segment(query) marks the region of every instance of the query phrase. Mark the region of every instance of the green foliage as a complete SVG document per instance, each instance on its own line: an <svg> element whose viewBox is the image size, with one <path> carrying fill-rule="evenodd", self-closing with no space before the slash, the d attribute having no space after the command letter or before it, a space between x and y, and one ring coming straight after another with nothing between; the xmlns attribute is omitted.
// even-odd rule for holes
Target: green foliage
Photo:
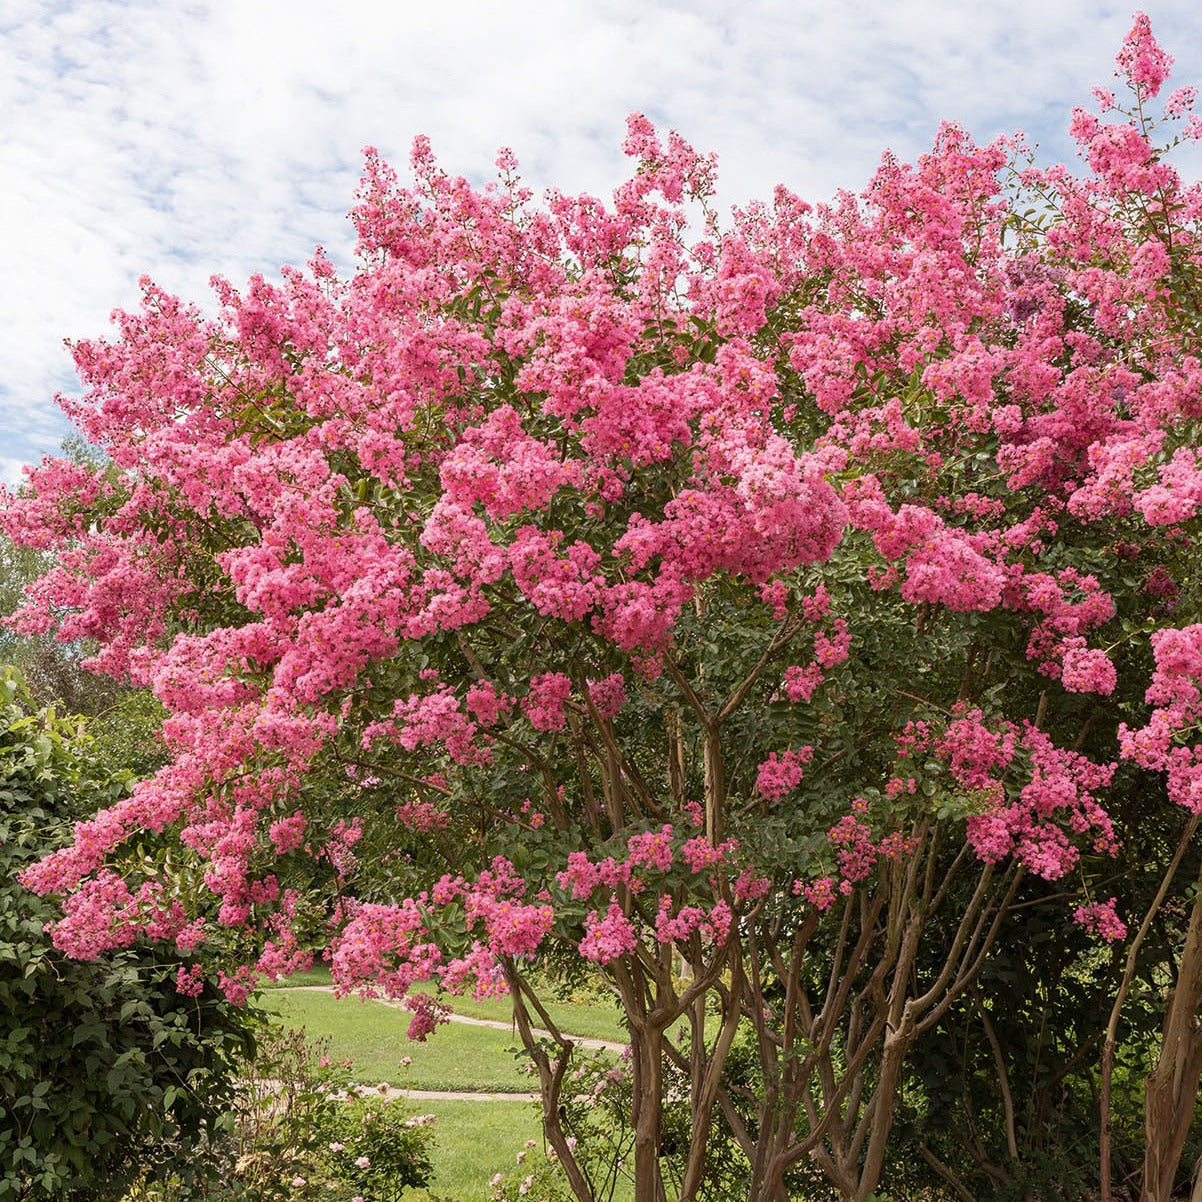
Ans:
<svg viewBox="0 0 1202 1202"><path fill-rule="evenodd" d="M79 730L50 711L36 711L18 675L6 668L0 674L0 1199L7 1201L68 1198L82 1200L119 1198L132 1177L178 1170L232 1099L232 1065L251 1045L247 1014L233 1009L212 988L191 999L175 991L174 967L137 948L94 963L73 962L54 950L43 928L55 914L51 905L21 887L16 876L24 865L67 841L72 818L89 814L124 793L124 779L105 774Z"/></svg>
<svg viewBox="0 0 1202 1202"><path fill-rule="evenodd" d="M328 1164L331 1174L366 1202L396 1202L407 1188L428 1185L433 1172L430 1156L430 1129L435 1116L410 1114L401 1102L364 1090L349 1091L337 1108L324 1108L320 1115L317 1130L329 1155Z"/></svg>
<svg viewBox="0 0 1202 1202"><path fill-rule="evenodd" d="M348 1084L345 1068L331 1068L322 1041L310 1042L302 1032L270 1026L261 1031L254 1056L241 1066L236 1103L206 1148L206 1170L202 1177L182 1177L138 1184L128 1202L281 1202L330 1197L332 1192L363 1198L363 1202L396 1202L407 1188L424 1186L431 1179L432 1116L410 1114L404 1103Z"/></svg>

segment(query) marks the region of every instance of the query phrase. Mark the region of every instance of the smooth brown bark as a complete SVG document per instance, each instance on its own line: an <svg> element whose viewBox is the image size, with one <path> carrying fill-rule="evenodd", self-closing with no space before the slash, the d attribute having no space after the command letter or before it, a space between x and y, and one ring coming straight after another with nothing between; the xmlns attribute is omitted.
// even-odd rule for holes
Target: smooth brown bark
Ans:
<svg viewBox="0 0 1202 1202"><path fill-rule="evenodd" d="M1199 1082L1202 1077L1202 1022L1198 1019L1202 1000L1202 891L1196 897L1179 966L1177 982L1170 995L1164 1019L1162 1048L1157 1063L1145 1085L1145 1157L1141 1202L1169 1202L1189 1129L1198 1103ZM1198 883L1202 887L1202 869Z"/></svg>
<svg viewBox="0 0 1202 1202"><path fill-rule="evenodd" d="M1113 1191L1111 1165L1112 1145L1111 1102L1113 1068L1120 1015L1134 977L1138 952L1147 936L1154 918L1158 914L1186 850L1199 824L1199 818L1195 815L1186 825L1172 859L1162 879L1157 892L1142 921L1139 930L1129 946L1124 972L1111 1011L1102 1051L1100 1103L1100 1181L1102 1202L1113 1202Z"/></svg>

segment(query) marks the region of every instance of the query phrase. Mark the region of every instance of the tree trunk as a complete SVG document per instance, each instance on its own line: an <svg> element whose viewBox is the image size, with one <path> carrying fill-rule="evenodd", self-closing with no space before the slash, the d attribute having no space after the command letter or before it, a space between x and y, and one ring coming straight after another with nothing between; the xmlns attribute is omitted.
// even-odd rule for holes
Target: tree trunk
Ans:
<svg viewBox="0 0 1202 1202"><path fill-rule="evenodd" d="M663 1082L662 1067L663 1029L648 1021L642 1031L632 1031L633 1090L634 1104L632 1117L635 1135L635 1183L634 1202L666 1202L660 1160Z"/></svg>
<svg viewBox="0 0 1202 1202"><path fill-rule="evenodd" d="M1202 892L1195 900L1175 986L1170 995L1164 1019L1162 1048L1157 1064L1145 1083L1145 1156L1141 1202L1169 1202L1198 1097L1199 1080L1202 1076L1202 1026L1199 1021L1199 1009L1202 1004Z"/></svg>

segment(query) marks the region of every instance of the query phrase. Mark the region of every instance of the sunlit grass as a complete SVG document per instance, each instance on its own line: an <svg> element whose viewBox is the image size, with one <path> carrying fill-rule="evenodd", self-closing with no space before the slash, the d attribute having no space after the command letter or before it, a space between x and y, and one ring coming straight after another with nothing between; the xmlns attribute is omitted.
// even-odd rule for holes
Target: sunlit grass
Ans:
<svg viewBox="0 0 1202 1202"><path fill-rule="evenodd" d="M603 999L584 1001L561 1001L549 995L543 1001L551 1018L565 1034L625 1043L629 1039L616 1004ZM453 1012L468 1017L502 1022L508 1025L512 1023L512 1007L509 997L489 998L477 1002L470 996L443 995L440 1000L451 1007ZM266 985L269 1000L279 988L331 986L330 969L320 966L309 972ZM432 987L418 985L418 989L432 991Z"/></svg>
<svg viewBox="0 0 1202 1202"><path fill-rule="evenodd" d="M434 1177L426 1191L412 1191L406 1194L408 1202L428 1202L451 1199L455 1202L491 1202L493 1193L488 1181L499 1171L510 1178L516 1171L516 1156L525 1149L527 1140L535 1140L540 1150L542 1145L541 1123L535 1105L518 1101L422 1101L407 1103L420 1111L435 1114Z"/></svg>
<svg viewBox="0 0 1202 1202"><path fill-rule="evenodd" d="M355 997L339 1000L325 992L279 990L264 995L261 1004L279 1014L283 1025L304 1030L311 1039L329 1040L329 1056L336 1062L352 1060L352 1075L361 1082L374 1084L385 1080L395 1086L411 1089L519 1093L536 1089L531 1077L520 1070L524 1062L510 1050L520 1043L509 1032L463 1024L442 1025L426 1042L410 1041L406 1034L411 1016L405 1010L376 1001L361 1001ZM407 1067L401 1063L406 1057L412 1062Z"/></svg>

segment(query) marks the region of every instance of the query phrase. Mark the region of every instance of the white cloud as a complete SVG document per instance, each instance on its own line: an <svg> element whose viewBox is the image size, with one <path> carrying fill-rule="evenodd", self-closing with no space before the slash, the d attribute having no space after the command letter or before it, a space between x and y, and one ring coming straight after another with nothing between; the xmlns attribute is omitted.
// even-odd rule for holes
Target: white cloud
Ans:
<svg viewBox="0 0 1202 1202"><path fill-rule="evenodd" d="M530 184L606 194L621 177L624 116L638 109L720 157L724 200L766 195L778 181L813 199L863 185L887 145L908 159L927 147L941 116L960 120L983 140L1021 125L1055 158L1070 153L1063 134L1069 108L1109 77L1114 53L1131 20L1127 7L1084 0L1020 0L1007 6L967 6L959 0L805 0L683 1L449 0L434 4L365 0L347 7L320 0L7 0L0 27L0 224L7 243L7 286L0 296L0 475L11 480L15 463L54 449L65 430L49 400L55 389L72 387L71 365L60 339L103 333L111 307L135 305L139 274L203 302L213 271L234 279L306 259L318 241L348 263L352 233L343 215L351 202L363 145L373 143L402 167L413 134L428 133L448 170L486 177L499 144L515 148ZM1177 59L1179 80L1202 82L1202 20L1189 0L1149 5L1154 30Z"/></svg>

